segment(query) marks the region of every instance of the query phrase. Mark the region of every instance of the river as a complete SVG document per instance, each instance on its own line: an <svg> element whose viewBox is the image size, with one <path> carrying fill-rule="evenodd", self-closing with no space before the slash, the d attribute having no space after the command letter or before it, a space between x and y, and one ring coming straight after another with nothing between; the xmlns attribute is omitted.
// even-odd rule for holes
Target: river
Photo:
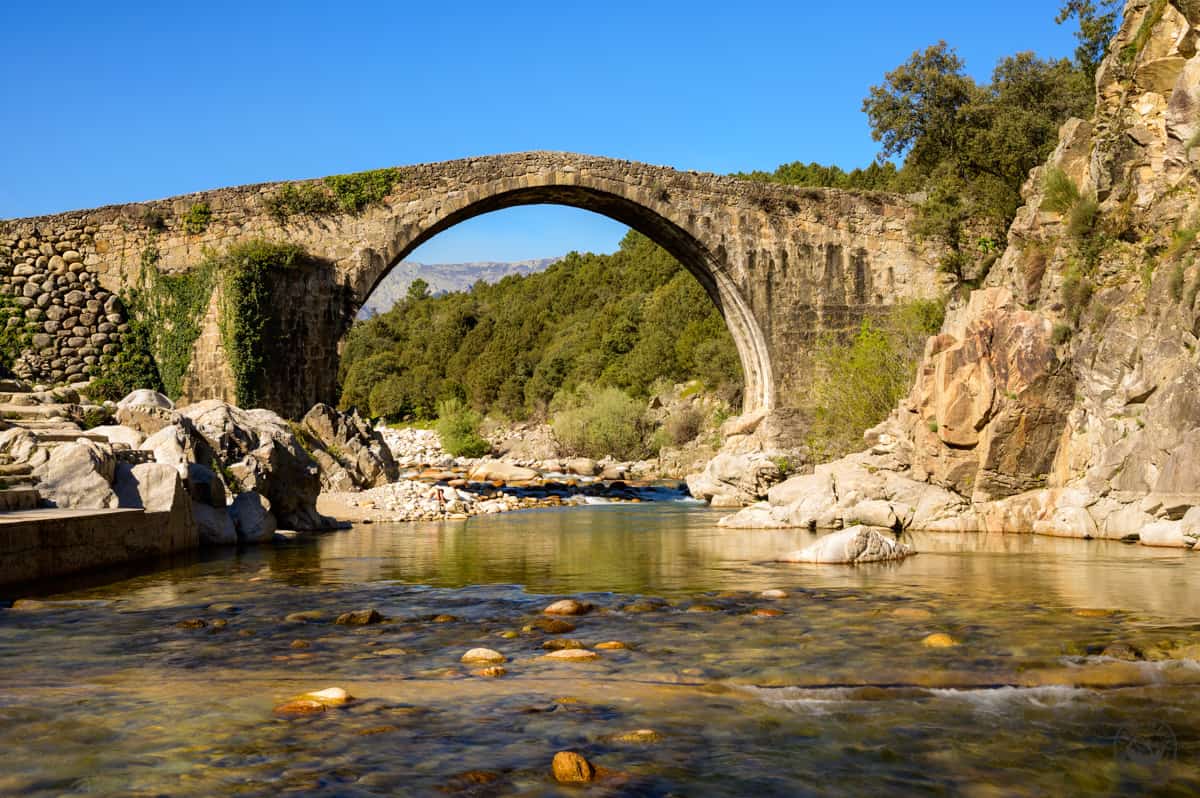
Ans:
<svg viewBox="0 0 1200 798"><path fill-rule="evenodd" d="M693 504L664 502L530 511L442 524L368 525L270 547L211 555L109 580L59 584L44 595L0 612L0 793L7 795L517 795L770 796L924 794L982 796L1192 794L1200 789L1200 654L1195 554L1112 543L1020 536L914 535L918 555L898 564L851 567L778 564L770 560L815 538L805 531L729 531L715 526L720 513ZM273 708L299 693L340 686L356 698L348 705L300 718L276 714ZM584 789L556 784L549 762L563 748L578 751L601 769L601 781ZM594 603L593 613L566 619L576 630L558 636L527 628L550 602L567 596ZM584 663L544 660L544 642L562 638L627 644ZM486 679L458 659L479 645L506 655L506 676ZM336 615L373 607L388 621L366 626L335 625ZM939 648L923 642L939 632L958 644Z"/></svg>

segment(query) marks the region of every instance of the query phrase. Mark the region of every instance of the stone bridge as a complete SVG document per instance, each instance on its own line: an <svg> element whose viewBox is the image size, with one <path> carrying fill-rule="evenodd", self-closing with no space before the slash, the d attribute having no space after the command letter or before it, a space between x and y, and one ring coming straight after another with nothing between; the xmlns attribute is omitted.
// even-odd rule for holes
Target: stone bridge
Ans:
<svg viewBox="0 0 1200 798"><path fill-rule="evenodd" d="M937 253L908 233L913 206L898 195L789 187L606 158L535 151L386 169L386 195L358 209L345 210L332 201L332 182L316 180L225 188L163 200L0 222L0 287L21 306L34 334L20 365L32 378L56 382L76 380L104 353L115 351L127 326L112 295L135 284L149 248L157 252L153 268L176 275L237 243L257 239L299 244L311 258L312 266L276 279L271 335L277 340L260 377L262 403L293 417L336 394L337 353L356 312L388 270L426 240L470 217L513 206L554 203L602 213L647 235L674 255L701 283L720 310L737 345L745 374L746 412L800 405L809 372L807 345L815 333L855 326L864 314L906 298L934 296L938 291ZM218 279L180 388L185 399L234 398L232 373L221 341ZM280 197L325 198L312 209L280 214Z"/></svg>

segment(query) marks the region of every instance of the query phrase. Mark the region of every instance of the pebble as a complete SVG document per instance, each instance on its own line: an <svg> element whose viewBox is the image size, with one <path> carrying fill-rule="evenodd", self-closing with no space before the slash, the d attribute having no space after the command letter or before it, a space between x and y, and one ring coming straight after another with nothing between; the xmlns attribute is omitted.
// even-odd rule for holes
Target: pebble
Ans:
<svg viewBox="0 0 1200 798"><path fill-rule="evenodd" d="M385 619L376 609L367 609L343 613L337 617L335 624L340 625L361 626L381 623Z"/></svg>
<svg viewBox="0 0 1200 798"><path fill-rule="evenodd" d="M504 655L494 650L480 647L471 649L463 654L460 661L464 663L484 663L493 664L505 662L507 659Z"/></svg>
<svg viewBox="0 0 1200 798"><path fill-rule="evenodd" d="M324 704L318 701L303 699L296 699L285 703L275 707L274 712L281 715L307 715L321 713L327 709Z"/></svg>
<svg viewBox="0 0 1200 798"><path fill-rule="evenodd" d="M629 645L621 641L607 641L596 644L594 648L598 650L626 650L630 648Z"/></svg>
<svg viewBox="0 0 1200 798"><path fill-rule="evenodd" d="M542 648L551 651L555 651L573 649L584 649L585 647L581 641L573 639L557 638L543 642Z"/></svg>
<svg viewBox="0 0 1200 798"><path fill-rule="evenodd" d="M456 622L459 620L456 616L448 614L440 614L431 619L435 623L451 623Z"/></svg>
<svg viewBox="0 0 1200 798"><path fill-rule="evenodd" d="M1115 614L1114 610L1103 609L1099 608L1076 608L1072 610L1072 614L1078 617L1089 618L1099 618L1108 617Z"/></svg>
<svg viewBox="0 0 1200 798"><path fill-rule="evenodd" d="M560 634L572 632L576 630L576 626L568 621L556 618L538 618L523 628L526 632L530 631L539 630L548 634Z"/></svg>
<svg viewBox="0 0 1200 798"><path fill-rule="evenodd" d="M751 614L758 617L778 617L784 615L784 611L774 608L755 608Z"/></svg>
<svg viewBox="0 0 1200 798"><path fill-rule="evenodd" d="M922 641L922 645L929 648L944 648L953 647L959 645L958 641L948 634L939 632L926 636Z"/></svg>
<svg viewBox="0 0 1200 798"><path fill-rule="evenodd" d="M584 649L563 649L548 653L540 657L539 659L566 662L580 662L598 659L599 655L592 651Z"/></svg>
<svg viewBox="0 0 1200 798"><path fill-rule="evenodd" d="M503 630L505 631L498 632L497 636L503 639L514 639L519 637L519 633L515 631L511 630Z"/></svg>
<svg viewBox="0 0 1200 798"><path fill-rule="evenodd" d="M290 648L295 649L307 649L311 647L311 642L305 640L297 639L291 642Z"/></svg>
<svg viewBox="0 0 1200 798"><path fill-rule="evenodd" d="M284 621L292 623L306 623L312 621L317 621L322 620L325 616L324 612L319 610L308 610L304 611L294 612L285 616Z"/></svg>
<svg viewBox="0 0 1200 798"><path fill-rule="evenodd" d="M693 604L687 608L687 612L700 613L709 613L720 612L722 608L714 605L701 603L699 604Z"/></svg>
<svg viewBox="0 0 1200 798"><path fill-rule="evenodd" d="M555 780L561 783L584 783L592 781L596 775L596 769L586 758L574 751L561 751L555 754L552 764L552 770Z"/></svg>
<svg viewBox="0 0 1200 798"><path fill-rule="evenodd" d="M303 694L296 700L304 700L315 701L327 707L345 705L354 699L348 694L347 691L339 687L332 687Z"/></svg>
<svg viewBox="0 0 1200 798"><path fill-rule="evenodd" d="M790 594L784 590L776 589L768 589L759 594L760 598L771 600L787 599Z"/></svg>
<svg viewBox="0 0 1200 798"><path fill-rule="evenodd" d="M544 614L555 615L565 615L574 616L586 614L595 608L590 602L583 602L572 599L564 599L552 603L543 610Z"/></svg>
<svg viewBox="0 0 1200 798"><path fill-rule="evenodd" d="M176 624L177 628L188 629L197 629L204 628L208 626L207 622L201 618L193 618L181 621Z"/></svg>
<svg viewBox="0 0 1200 798"><path fill-rule="evenodd" d="M932 619L933 613L927 609L911 607L902 607L893 610L891 614L895 618L902 620L922 621Z"/></svg>
<svg viewBox="0 0 1200 798"><path fill-rule="evenodd" d="M386 648L374 653L378 656L406 656L409 652L402 648Z"/></svg>
<svg viewBox="0 0 1200 798"><path fill-rule="evenodd" d="M496 665L498 666L490 666L473 672L474 675L486 678L499 678L505 676L508 672L506 668Z"/></svg>
<svg viewBox="0 0 1200 798"><path fill-rule="evenodd" d="M608 739L613 742L622 743L649 744L661 742L664 738L663 735L652 729L639 729L637 730L611 735Z"/></svg>

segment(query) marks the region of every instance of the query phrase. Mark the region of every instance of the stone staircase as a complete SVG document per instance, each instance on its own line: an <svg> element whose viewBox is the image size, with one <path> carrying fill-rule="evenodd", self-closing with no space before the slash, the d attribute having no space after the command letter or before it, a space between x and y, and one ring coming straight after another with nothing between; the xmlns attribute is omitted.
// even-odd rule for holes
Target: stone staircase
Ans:
<svg viewBox="0 0 1200 798"><path fill-rule="evenodd" d="M50 450L62 444L83 438L103 443L109 442L105 436L84 431L79 422L92 412L103 411L102 407L81 402L77 391L71 389L37 390L19 381L0 379L0 432L16 427L28 431L39 448ZM41 502L32 466L27 462L14 462L10 454L0 451L0 513L36 509Z"/></svg>

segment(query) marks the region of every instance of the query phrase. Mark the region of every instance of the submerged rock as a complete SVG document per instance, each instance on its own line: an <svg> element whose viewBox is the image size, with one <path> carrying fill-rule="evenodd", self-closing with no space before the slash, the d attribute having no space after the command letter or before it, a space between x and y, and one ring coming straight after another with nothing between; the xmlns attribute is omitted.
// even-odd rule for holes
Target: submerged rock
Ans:
<svg viewBox="0 0 1200 798"><path fill-rule="evenodd" d="M825 536L807 548L787 554L780 558L781 562L832 564L852 564L898 560L915 553L911 547L896 540L890 530L872 527L856 526Z"/></svg>
<svg viewBox="0 0 1200 798"><path fill-rule="evenodd" d="M476 663L497 664L506 662L507 658L501 653L491 649L479 647L471 649L462 655L460 661L464 663Z"/></svg>
<svg viewBox="0 0 1200 798"><path fill-rule="evenodd" d="M563 662L583 662L598 659L599 655L595 652L584 649L569 648L551 652L541 656L539 659Z"/></svg>
<svg viewBox="0 0 1200 798"><path fill-rule="evenodd" d="M922 645L929 648L947 648L959 645L958 641L948 634L939 632L928 635L922 641Z"/></svg>
<svg viewBox="0 0 1200 798"><path fill-rule="evenodd" d="M567 615L571 616L587 614L592 611L593 605L589 602L583 602L572 599L565 599L554 602L545 608L543 612L550 615Z"/></svg>
<svg viewBox="0 0 1200 798"><path fill-rule="evenodd" d="M368 609L348 612L339 615L335 621L335 625L345 625L356 626L371 625L381 623L385 618L376 610L372 608Z"/></svg>
<svg viewBox="0 0 1200 798"><path fill-rule="evenodd" d="M596 776L596 767L579 753L572 751L561 751L555 754L552 764L552 770L555 780L561 783L584 783L592 781Z"/></svg>

